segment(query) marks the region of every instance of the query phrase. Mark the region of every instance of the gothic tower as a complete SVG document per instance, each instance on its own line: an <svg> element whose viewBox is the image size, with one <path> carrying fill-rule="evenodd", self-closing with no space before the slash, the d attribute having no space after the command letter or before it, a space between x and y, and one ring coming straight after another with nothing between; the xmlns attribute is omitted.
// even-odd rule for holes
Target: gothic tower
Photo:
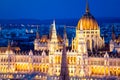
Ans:
<svg viewBox="0 0 120 80"><path fill-rule="evenodd" d="M55 58L54 54L58 48L58 44L57 35L56 29L55 20L54 20L52 25L52 29L51 38L49 45L49 61L50 65L48 66L50 66L49 71L49 75L53 75L54 73L54 62L55 62L54 58Z"/></svg>
<svg viewBox="0 0 120 80"><path fill-rule="evenodd" d="M56 30L55 20L54 19L52 26L53 26L52 29L52 33L50 42L49 46L50 44L49 48L50 46L50 51L51 53L49 54L54 54L51 52L53 52L58 49L58 43Z"/></svg>

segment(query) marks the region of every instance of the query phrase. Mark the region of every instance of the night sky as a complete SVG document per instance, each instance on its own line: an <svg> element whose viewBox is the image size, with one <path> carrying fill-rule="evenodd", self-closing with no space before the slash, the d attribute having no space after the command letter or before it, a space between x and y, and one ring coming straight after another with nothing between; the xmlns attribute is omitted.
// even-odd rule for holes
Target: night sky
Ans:
<svg viewBox="0 0 120 80"><path fill-rule="evenodd" d="M42 20L47 19L66 19L75 18L79 18L84 14L86 5L86 0L0 0L0 19L38 19ZM89 5L91 13L96 17L100 18L107 17L115 17L119 18L120 16L120 0L89 0Z"/></svg>

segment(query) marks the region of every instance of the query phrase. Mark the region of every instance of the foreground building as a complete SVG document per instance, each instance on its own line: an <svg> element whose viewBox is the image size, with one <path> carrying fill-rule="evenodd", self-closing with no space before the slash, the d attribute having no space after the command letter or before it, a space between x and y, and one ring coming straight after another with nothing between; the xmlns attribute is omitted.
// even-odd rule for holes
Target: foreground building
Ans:
<svg viewBox="0 0 120 80"><path fill-rule="evenodd" d="M77 80L86 79L92 79L90 78L97 79L103 78L105 79L109 77L113 77L118 78L120 77L120 59L117 57L112 56L112 58L106 51L102 51L104 52L93 54L95 53L89 53L87 49L89 49L92 51L93 48L102 48L104 45L104 38L103 40L100 36L100 30L97 23L94 18L93 18L89 12L89 9L87 5L86 13L84 17L78 22L78 25L76 31L76 36L74 40L72 42L72 48L67 47L68 40L67 37L66 30L64 30L64 38L63 38L61 43L59 43L56 30L55 21L53 21L53 26L51 32L52 32L51 37L50 39L41 38L40 40L39 35L39 33L37 32L35 41L34 42L34 47L35 51L29 50L31 51L25 52L15 51L11 50L11 46L9 44L6 51L0 51L0 78L4 78L4 79L8 78L21 79L30 79L49 80L61 80L65 79L72 80L79 79ZM46 41L47 39L47 43L45 42L44 44L44 40ZM88 20L88 18L90 20L90 24ZM85 21L84 19L85 16ZM87 24L87 28L86 26Z"/></svg>

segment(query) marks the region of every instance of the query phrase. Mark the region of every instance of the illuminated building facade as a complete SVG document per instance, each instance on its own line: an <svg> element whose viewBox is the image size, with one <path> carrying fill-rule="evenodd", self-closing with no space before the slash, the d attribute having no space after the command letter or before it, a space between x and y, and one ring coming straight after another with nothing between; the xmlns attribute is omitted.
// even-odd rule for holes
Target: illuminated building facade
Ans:
<svg viewBox="0 0 120 80"><path fill-rule="evenodd" d="M72 44L72 49L77 50L78 46L78 40L79 34L78 36L81 26L80 25L82 24L83 31L83 35L85 38L87 46L87 49L92 51L94 49L101 49L104 45L104 38L101 38L100 35L100 29L97 22L90 12L88 3L87 2L86 8L86 12L79 21L77 26L76 29L76 37L73 39Z"/></svg>
<svg viewBox="0 0 120 80"><path fill-rule="evenodd" d="M62 45L63 40L61 36L59 35L57 35L56 29L55 20L54 20L52 25L51 26L50 32L48 37L48 35L44 35L40 38L39 32L37 29L36 35L36 39L34 41L34 50L38 50L36 51L43 50L49 50L50 44L53 44L54 41L55 43L54 49L55 48L57 49L55 50L62 49L63 46ZM68 42L69 43L67 38L66 42L66 46L68 46ZM66 32L65 34L67 35ZM53 48L53 47L52 46L52 48Z"/></svg>
<svg viewBox="0 0 120 80"><path fill-rule="evenodd" d="M36 34L36 38L34 42L34 47L35 51L30 50L29 52L24 52L12 51L10 46L9 44L6 51L0 51L0 74L0 78L13 78L17 79L21 78L22 79L26 78L26 74L30 74L34 73L36 74L32 75L32 79L49 80L61 80L61 79L64 75L69 77L70 80L77 80L75 79L81 80L81 78L88 78L90 79L92 77L98 79L95 77L100 77L100 78L113 76L118 77L120 77L120 59L116 57L111 57L109 54L109 53L103 51L102 54L100 53L96 55L93 54L89 56L87 48L91 50L95 47L96 44L97 48L100 48L104 46L104 38L103 40L100 36L100 31L98 26L97 23L93 17L90 18L91 17L88 16L90 15L88 7L87 8L86 13L88 17L86 17L85 21L83 18L78 22L78 26L76 30L76 36L72 43L72 49L67 48L68 42L67 36L64 29L64 38L61 43L59 43L58 39L55 25L55 21L53 21L53 26L51 32L52 32L51 37L50 39L41 38L40 40L39 35L38 31ZM91 23L91 25L93 25L93 27L91 26L90 25L89 21L86 21L87 18L89 18ZM100 41L96 42L95 43L94 37L95 39L95 35L97 37L96 39ZM63 74L65 69L66 72L67 73L63 75L62 72ZM89 46L87 41L89 38ZM62 47L63 48L60 48L60 44ZM12 74L16 74L17 75L12 75ZM86 37L87 35L88 37L88 38ZM65 59L65 63L64 61Z"/></svg>

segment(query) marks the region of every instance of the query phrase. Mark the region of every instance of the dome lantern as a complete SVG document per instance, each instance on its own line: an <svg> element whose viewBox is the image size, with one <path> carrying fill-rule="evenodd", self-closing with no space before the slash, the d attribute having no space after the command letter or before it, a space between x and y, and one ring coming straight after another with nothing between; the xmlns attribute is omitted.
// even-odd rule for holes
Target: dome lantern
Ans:
<svg viewBox="0 0 120 80"><path fill-rule="evenodd" d="M90 12L89 11L89 7L88 0L86 0L86 13Z"/></svg>

